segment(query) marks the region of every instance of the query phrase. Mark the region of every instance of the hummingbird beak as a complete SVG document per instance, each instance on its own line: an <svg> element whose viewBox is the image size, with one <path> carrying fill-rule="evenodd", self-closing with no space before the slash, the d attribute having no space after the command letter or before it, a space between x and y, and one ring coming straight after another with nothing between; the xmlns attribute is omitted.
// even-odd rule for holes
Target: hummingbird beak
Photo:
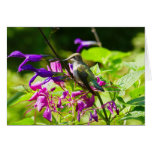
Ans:
<svg viewBox="0 0 152 152"><path fill-rule="evenodd" d="M68 61L68 59L65 59L61 61L65 62L63 61Z"/></svg>
<svg viewBox="0 0 152 152"><path fill-rule="evenodd" d="M61 60L63 61L67 61L71 59L73 57L68 57L67 59Z"/></svg>
<svg viewBox="0 0 152 152"><path fill-rule="evenodd" d="M54 59L49 59L49 63L50 62L60 61L60 59L56 58L52 58Z"/></svg>

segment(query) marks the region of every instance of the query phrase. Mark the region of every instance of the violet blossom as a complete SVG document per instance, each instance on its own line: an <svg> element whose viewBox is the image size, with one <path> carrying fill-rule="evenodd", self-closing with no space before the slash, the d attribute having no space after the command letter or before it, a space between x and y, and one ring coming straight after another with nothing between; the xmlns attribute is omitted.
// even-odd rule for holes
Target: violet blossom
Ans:
<svg viewBox="0 0 152 152"><path fill-rule="evenodd" d="M54 73L55 75L56 73L49 71L43 68L37 69L35 68L31 65L26 65L22 67L21 70L21 71L26 70L32 71L36 73L35 74L31 79L30 78L29 85L32 90L41 89L41 86L45 84L51 80L53 80L55 82L63 82L64 77L62 76L53 77ZM32 85L32 84L37 77L38 76L45 78L47 77L48 78L43 81L43 82L35 84L36 85Z"/></svg>
<svg viewBox="0 0 152 152"><path fill-rule="evenodd" d="M35 108L40 112L45 106L46 108L46 109L43 114L43 117L50 121L52 121L52 113L51 113L52 111L56 112L56 109L55 104L52 99L52 95L51 97L51 101L49 98L49 93L47 89L45 88L44 88L39 91L34 93L33 96L27 101L31 101L35 100L36 101L34 105L34 109ZM53 91L51 93L56 89L54 88L53 88L49 91ZM50 108L51 106L51 110Z"/></svg>
<svg viewBox="0 0 152 152"><path fill-rule="evenodd" d="M57 106L57 107L63 109L61 108L65 108L62 106L62 99L65 99L69 93L68 91L64 91L62 95L59 99Z"/></svg>
<svg viewBox="0 0 152 152"><path fill-rule="evenodd" d="M44 57L48 56L49 55L44 55L30 54L23 54L22 52L18 51L14 51L7 57L14 57L21 58L25 58L25 60L20 64L18 68L18 72L21 72L22 70L22 66L26 64L26 63L30 61L31 62L38 62L39 61Z"/></svg>
<svg viewBox="0 0 152 152"><path fill-rule="evenodd" d="M117 115L119 115L119 110L116 105L114 101L110 101L106 103L101 107L104 108L106 107L110 112L112 115L114 113L113 110L116 111Z"/></svg>
<svg viewBox="0 0 152 152"><path fill-rule="evenodd" d="M98 117L97 112L94 108L93 112L94 111L93 115L91 111L90 114L89 121L92 121L93 118L97 123L98 121Z"/></svg>
<svg viewBox="0 0 152 152"><path fill-rule="evenodd" d="M43 117L47 119L47 120L51 122L52 120L52 114L50 109L48 105L47 107L43 114Z"/></svg>
<svg viewBox="0 0 152 152"><path fill-rule="evenodd" d="M76 52L79 53L83 47L88 47L92 45L97 45L99 44L95 41L86 41L79 39L81 38L76 38L74 42L74 44L79 44L78 48L77 48Z"/></svg>

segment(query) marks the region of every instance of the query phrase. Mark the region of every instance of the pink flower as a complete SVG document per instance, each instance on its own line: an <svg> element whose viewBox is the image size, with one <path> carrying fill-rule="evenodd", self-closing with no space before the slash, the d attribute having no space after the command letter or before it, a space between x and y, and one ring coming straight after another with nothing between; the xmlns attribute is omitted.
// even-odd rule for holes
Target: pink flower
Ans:
<svg viewBox="0 0 152 152"><path fill-rule="evenodd" d="M51 61L50 66L52 70L52 72L63 72L61 64L59 61L54 61L56 62L52 62Z"/></svg>
<svg viewBox="0 0 152 152"><path fill-rule="evenodd" d="M43 117L47 119L47 120L51 122L52 120L52 114L50 109L48 105L47 107L43 114Z"/></svg>
<svg viewBox="0 0 152 152"><path fill-rule="evenodd" d="M99 77L97 77L97 83L101 86L107 85L106 84L106 82L105 81L101 81Z"/></svg>

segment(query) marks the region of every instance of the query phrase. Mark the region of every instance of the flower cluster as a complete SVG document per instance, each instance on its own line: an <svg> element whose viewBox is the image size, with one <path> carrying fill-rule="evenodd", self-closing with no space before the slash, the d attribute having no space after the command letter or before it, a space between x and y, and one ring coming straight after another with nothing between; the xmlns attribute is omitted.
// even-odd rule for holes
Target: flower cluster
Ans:
<svg viewBox="0 0 152 152"><path fill-rule="evenodd" d="M70 76L66 70L62 69L61 63L59 61L51 62L50 61L50 65L47 66L47 69L42 68L38 69L29 64L26 63L29 62L37 62L43 60L41 59L47 56L47 55L25 54L19 51L14 51L7 57L10 57L25 58L23 62L19 65L18 70L18 72L25 71L30 71L34 72L34 76L30 79L29 83L29 87L35 92L32 97L27 101L32 102L33 108L37 109L38 112L41 112L43 108L44 109L43 116L45 118L49 121L51 122L53 113L57 113L61 115L62 117L62 109L66 108L68 109L69 107L69 114L70 112L74 118L76 113L77 120L80 121L81 118L86 112L90 114L89 119L90 123L93 120L97 122L98 122L98 118L97 109L94 105L95 101L95 96L90 94L88 91L84 90L70 91L67 89L65 80ZM80 44L80 45L77 50L78 53L83 47L87 47L92 45L96 45L97 43L93 41L82 41L82 40L78 38L75 40L75 44ZM114 101L111 101L103 105L101 105L100 109L105 108L107 108L113 115L113 110L115 110L119 115L119 110L118 110ZM97 84L98 82L99 86L103 86L107 84L105 83L107 82L101 81L99 77L97 77ZM33 83L38 76L44 78L46 78L41 82ZM55 88L54 86L49 90L46 86L51 82L55 84ZM58 88L62 89L62 92L58 95L54 93ZM69 63L69 67L72 74L73 72L73 65ZM97 91L98 90L92 87L93 91Z"/></svg>

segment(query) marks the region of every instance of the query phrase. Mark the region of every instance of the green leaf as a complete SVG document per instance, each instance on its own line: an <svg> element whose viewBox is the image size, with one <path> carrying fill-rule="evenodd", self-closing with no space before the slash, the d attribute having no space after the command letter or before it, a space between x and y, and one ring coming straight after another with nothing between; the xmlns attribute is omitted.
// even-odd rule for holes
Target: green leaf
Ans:
<svg viewBox="0 0 152 152"><path fill-rule="evenodd" d="M90 68L91 70L94 74L95 75L97 75L101 73L101 71L99 67L98 63L96 64Z"/></svg>
<svg viewBox="0 0 152 152"><path fill-rule="evenodd" d="M138 98L128 101L127 104L141 106L141 105L144 106L145 104L145 97L141 97L139 98Z"/></svg>
<svg viewBox="0 0 152 152"><path fill-rule="evenodd" d="M136 62L123 62L123 65L129 68L134 70L138 69L138 66Z"/></svg>
<svg viewBox="0 0 152 152"><path fill-rule="evenodd" d="M138 53L136 56L135 61L137 64L137 65L141 67L145 65L145 53Z"/></svg>
<svg viewBox="0 0 152 152"><path fill-rule="evenodd" d="M125 53L127 52L116 51L112 51L110 57L109 55L109 60L114 60L121 59L130 55L132 53L129 52Z"/></svg>
<svg viewBox="0 0 152 152"><path fill-rule="evenodd" d="M20 86L13 87L13 89L19 92L26 92L28 89L28 87L23 85L18 85Z"/></svg>
<svg viewBox="0 0 152 152"><path fill-rule="evenodd" d="M128 74L127 74L119 79L116 83L116 85L119 85L122 90L125 90L132 86L140 77L144 72L144 70L140 70L142 71L138 71L132 72Z"/></svg>
<svg viewBox="0 0 152 152"><path fill-rule="evenodd" d="M13 100L15 101L10 104L12 105L22 102L22 101L26 101L30 99L33 94L34 93L28 93L26 94L25 94L21 96L16 100Z"/></svg>
<svg viewBox="0 0 152 152"><path fill-rule="evenodd" d="M127 105L125 101L124 101L122 97L117 97L118 102L125 106Z"/></svg>
<svg viewBox="0 0 152 152"><path fill-rule="evenodd" d="M139 63L135 62L123 62L123 65L135 71L137 71L140 67L140 69L144 69L144 65L140 65Z"/></svg>
<svg viewBox="0 0 152 152"><path fill-rule="evenodd" d="M16 94L7 101L7 106L8 106L12 105L15 101L19 99L20 96L24 94L23 92L17 92Z"/></svg>
<svg viewBox="0 0 152 152"><path fill-rule="evenodd" d="M142 121L144 124L145 116L145 112L141 111L132 111L134 112L130 112L122 118L119 120L125 120L134 119Z"/></svg>
<svg viewBox="0 0 152 152"><path fill-rule="evenodd" d="M33 125L34 124L34 120L31 118L26 118L24 119L23 119L17 122L12 123L9 125Z"/></svg>
<svg viewBox="0 0 152 152"><path fill-rule="evenodd" d="M106 64L107 61L109 56L110 56L111 53L112 52L107 49L102 47L92 47L94 48L90 48L89 50L83 50L81 54L81 55L83 59L92 61L96 62L100 62L104 64Z"/></svg>
<svg viewBox="0 0 152 152"><path fill-rule="evenodd" d="M136 88L132 91L129 92L130 96L133 98L137 98L142 95L144 95L145 91L145 86L140 86L142 87Z"/></svg>

